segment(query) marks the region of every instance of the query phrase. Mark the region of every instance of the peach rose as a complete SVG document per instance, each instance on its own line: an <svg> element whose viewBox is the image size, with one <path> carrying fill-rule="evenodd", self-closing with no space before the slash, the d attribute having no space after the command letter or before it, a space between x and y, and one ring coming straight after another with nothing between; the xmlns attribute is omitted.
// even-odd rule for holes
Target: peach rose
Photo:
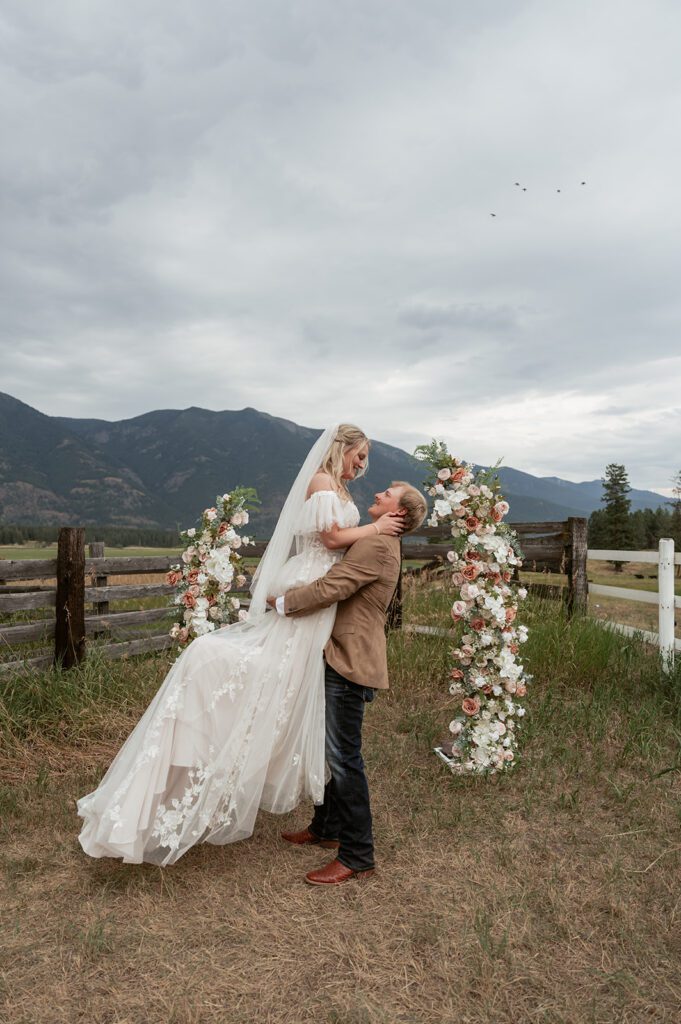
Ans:
<svg viewBox="0 0 681 1024"><path fill-rule="evenodd" d="M182 579L182 573L175 571L169 571L166 575L166 583L172 586L176 586L178 582Z"/></svg>
<svg viewBox="0 0 681 1024"><path fill-rule="evenodd" d="M199 573L199 569L193 569L188 573L187 577L187 581L191 584L195 584L197 581Z"/></svg>
<svg viewBox="0 0 681 1024"><path fill-rule="evenodd" d="M477 517L473 515L466 517L465 524L469 531L475 531L478 526L480 525Z"/></svg>
<svg viewBox="0 0 681 1024"><path fill-rule="evenodd" d="M451 478L453 482L460 482L464 478L465 474L465 470L463 467L458 469L453 473Z"/></svg>
<svg viewBox="0 0 681 1024"><path fill-rule="evenodd" d="M182 602L187 608L191 608L195 607L196 603L196 597L190 592L186 592L182 598Z"/></svg>
<svg viewBox="0 0 681 1024"><path fill-rule="evenodd" d="M490 515L492 519L495 523L499 523L503 519L503 515L498 511L496 507L492 508Z"/></svg>
<svg viewBox="0 0 681 1024"><path fill-rule="evenodd" d="M509 644L509 649L511 653L515 655L518 654L519 650L519 645L515 643L511 643L513 644Z"/></svg>
<svg viewBox="0 0 681 1024"><path fill-rule="evenodd" d="M517 612L515 608L511 607L506 609L505 616L506 623L509 624L513 622L516 618Z"/></svg>
<svg viewBox="0 0 681 1024"><path fill-rule="evenodd" d="M464 674L462 670L457 668L455 668L450 671L450 677L454 680L460 680L464 678Z"/></svg>
<svg viewBox="0 0 681 1024"><path fill-rule="evenodd" d="M472 564L467 564L462 571L462 574L465 579L470 582L474 581L480 574L480 569L476 566Z"/></svg>
<svg viewBox="0 0 681 1024"><path fill-rule="evenodd" d="M462 710L466 715L471 716L477 714L480 708L480 701L478 697L466 697L462 703Z"/></svg>
<svg viewBox="0 0 681 1024"><path fill-rule="evenodd" d="M187 627L182 627L179 631L177 635L177 640L181 643L186 643L189 638L189 631Z"/></svg>
<svg viewBox="0 0 681 1024"><path fill-rule="evenodd" d="M526 696L527 690L525 684L518 684L516 687L516 696L521 697Z"/></svg>
<svg viewBox="0 0 681 1024"><path fill-rule="evenodd" d="M466 561L471 562L480 560L481 556L479 552L470 550L466 552L465 557Z"/></svg>
<svg viewBox="0 0 681 1024"><path fill-rule="evenodd" d="M485 624L484 620L480 617L475 617L477 618L472 619L470 623L471 628L477 632L479 632L484 628Z"/></svg>
<svg viewBox="0 0 681 1024"><path fill-rule="evenodd" d="M510 582L511 578L512 575L510 571L506 570L507 571L504 571L502 575L505 582Z"/></svg>

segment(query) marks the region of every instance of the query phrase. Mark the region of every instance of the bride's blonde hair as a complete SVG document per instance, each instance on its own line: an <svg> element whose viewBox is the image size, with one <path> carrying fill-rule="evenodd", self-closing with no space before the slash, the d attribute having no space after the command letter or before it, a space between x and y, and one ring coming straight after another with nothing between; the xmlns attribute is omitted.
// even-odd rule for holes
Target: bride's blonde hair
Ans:
<svg viewBox="0 0 681 1024"><path fill-rule="evenodd" d="M339 491L343 494L349 496L344 482L342 478L344 457L349 450L356 450L365 444L370 445L369 439L361 429L354 425L345 423L340 425L334 439L323 458L320 469L331 477ZM363 468L358 472L355 479L364 475L368 466L368 457Z"/></svg>

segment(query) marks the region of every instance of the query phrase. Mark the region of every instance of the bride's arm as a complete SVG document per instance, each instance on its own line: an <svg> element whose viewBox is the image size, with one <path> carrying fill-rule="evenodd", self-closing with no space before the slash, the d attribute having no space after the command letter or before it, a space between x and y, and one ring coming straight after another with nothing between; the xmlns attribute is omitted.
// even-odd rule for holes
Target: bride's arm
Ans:
<svg viewBox="0 0 681 1024"><path fill-rule="evenodd" d="M384 534L390 536L400 536L404 529L402 518L402 513L386 513L377 520L364 526L345 528L335 526L330 530L320 532L319 536L325 547L330 550L346 548L359 540L379 534ZM324 473L317 473L313 478L307 493L308 498L317 491L335 490L330 477Z"/></svg>

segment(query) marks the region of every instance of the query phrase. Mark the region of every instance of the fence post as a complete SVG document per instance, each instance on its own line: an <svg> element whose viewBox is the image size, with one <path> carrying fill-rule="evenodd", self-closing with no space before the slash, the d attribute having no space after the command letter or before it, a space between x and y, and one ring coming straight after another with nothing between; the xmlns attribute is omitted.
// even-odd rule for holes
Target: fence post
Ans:
<svg viewBox="0 0 681 1024"><path fill-rule="evenodd" d="M667 538L661 538L659 542L658 573L659 623L659 642L663 671L669 673L673 669L674 661L675 636L674 549L674 540Z"/></svg>
<svg viewBox="0 0 681 1024"><path fill-rule="evenodd" d="M89 554L90 558L100 558L104 557L105 551L105 546L103 541L94 541L89 544ZM93 613L96 615L108 615L110 608L108 601L97 601L93 603ZM93 586L100 587L108 586L108 575L92 575ZM95 630L93 633L93 639L106 634L107 630Z"/></svg>
<svg viewBox="0 0 681 1024"><path fill-rule="evenodd" d="M399 554L400 560L400 571L394 594L388 609L387 616L387 629L401 629L402 625L402 561L403 557L402 542L400 537L400 550Z"/></svg>
<svg viewBox="0 0 681 1024"><path fill-rule="evenodd" d="M567 612L570 617L575 613L583 613L587 612L588 602L587 554L588 547L587 540L587 519L579 517L569 517L567 521L567 532L566 571L568 579Z"/></svg>
<svg viewBox="0 0 681 1024"><path fill-rule="evenodd" d="M70 668L82 661L85 653L84 594L85 573L84 528L60 528L58 536L56 610L54 660L55 664L61 663L64 669Z"/></svg>

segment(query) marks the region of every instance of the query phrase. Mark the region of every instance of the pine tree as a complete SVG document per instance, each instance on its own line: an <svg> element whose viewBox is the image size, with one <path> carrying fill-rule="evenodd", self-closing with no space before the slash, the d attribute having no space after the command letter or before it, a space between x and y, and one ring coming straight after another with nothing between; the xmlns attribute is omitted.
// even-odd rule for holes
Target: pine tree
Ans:
<svg viewBox="0 0 681 1024"><path fill-rule="evenodd" d="M630 520L630 510L631 502L627 495L631 489L624 465L612 463L606 466L605 476L603 484L604 519L605 535L610 548L616 550L627 550L632 545L632 532ZM615 571L621 572L625 563L615 562Z"/></svg>
<svg viewBox="0 0 681 1024"><path fill-rule="evenodd" d="M670 534L674 541L676 553L681 553L681 470L679 470L672 481L672 498L668 503L671 507ZM681 577L681 565L677 567L677 575Z"/></svg>

